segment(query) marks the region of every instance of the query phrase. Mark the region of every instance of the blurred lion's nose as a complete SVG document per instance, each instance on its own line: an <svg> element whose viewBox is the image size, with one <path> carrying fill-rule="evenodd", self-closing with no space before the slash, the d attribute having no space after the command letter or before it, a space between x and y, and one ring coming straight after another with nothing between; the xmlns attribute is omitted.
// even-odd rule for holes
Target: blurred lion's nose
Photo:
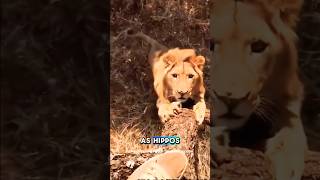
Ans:
<svg viewBox="0 0 320 180"><path fill-rule="evenodd" d="M230 110L234 109L238 104L244 100L248 99L250 93L249 92L244 96L240 98L232 98L232 93L230 92L226 92L225 95L220 95L215 92L216 95L218 99L222 101Z"/></svg>
<svg viewBox="0 0 320 180"><path fill-rule="evenodd" d="M224 96L220 96L219 98L228 108L229 109L231 110L235 108L241 101L240 99L236 99L230 98Z"/></svg>

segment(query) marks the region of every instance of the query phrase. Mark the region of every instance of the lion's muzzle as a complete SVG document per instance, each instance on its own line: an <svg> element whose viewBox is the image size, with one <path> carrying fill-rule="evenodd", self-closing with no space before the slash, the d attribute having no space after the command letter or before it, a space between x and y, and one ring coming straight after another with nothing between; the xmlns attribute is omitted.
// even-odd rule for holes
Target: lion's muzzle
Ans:
<svg viewBox="0 0 320 180"><path fill-rule="evenodd" d="M247 119L253 111L254 109L255 104L254 104L249 100L250 94L251 93L248 93L244 96L240 98L234 98L230 95L231 96L222 96L216 93L214 93L214 99L213 103L215 108L215 111L213 115L214 119L216 125L221 125L225 126L230 129L232 129L240 127L245 123Z"/></svg>

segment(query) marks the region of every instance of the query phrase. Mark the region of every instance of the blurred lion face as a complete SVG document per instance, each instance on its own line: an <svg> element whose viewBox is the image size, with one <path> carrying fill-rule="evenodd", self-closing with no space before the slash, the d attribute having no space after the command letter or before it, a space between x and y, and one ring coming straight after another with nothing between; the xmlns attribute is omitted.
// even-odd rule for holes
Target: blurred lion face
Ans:
<svg viewBox="0 0 320 180"><path fill-rule="evenodd" d="M269 24L270 17L263 14L258 6L251 4L229 0L218 2L215 4L211 14L210 23L211 28L210 31L211 40L210 45L212 64L210 78L214 96L214 118L217 125L227 126L232 129L241 127L246 121L260 101L259 94L264 86L265 80L269 77L277 57L282 48L282 42L276 32Z"/></svg>

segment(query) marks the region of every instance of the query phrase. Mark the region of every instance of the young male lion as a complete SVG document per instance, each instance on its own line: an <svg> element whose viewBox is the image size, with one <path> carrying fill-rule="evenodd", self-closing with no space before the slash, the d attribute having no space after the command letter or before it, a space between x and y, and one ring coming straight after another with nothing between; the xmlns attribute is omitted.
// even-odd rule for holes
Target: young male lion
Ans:
<svg viewBox="0 0 320 180"><path fill-rule="evenodd" d="M167 121L170 117L174 116L180 112L181 104L189 100L193 100L194 102L193 109L195 113L198 124L202 124L205 115L206 107L205 101L204 99L205 91L203 79L203 67L205 63L205 58L202 56L197 56L194 49L180 49L178 48L170 49L162 45L144 33L140 32L133 34L133 32L129 31L127 36L140 38L149 43L151 47L148 58L149 64L151 65L154 81L154 88L158 98L157 102L158 114L163 123Z"/></svg>
<svg viewBox="0 0 320 180"><path fill-rule="evenodd" d="M302 3L302 0L213 0L211 7L210 28L212 59L210 78L214 96L214 108L213 119L217 126L223 126L228 129L230 145L257 149L265 152L273 164L275 179L280 180L297 180L301 178L304 168L304 157L307 146L306 139L300 116L300 108L303 97L303 86L298 76L298 57L295 42L297 38L294 31Z"/></svg>

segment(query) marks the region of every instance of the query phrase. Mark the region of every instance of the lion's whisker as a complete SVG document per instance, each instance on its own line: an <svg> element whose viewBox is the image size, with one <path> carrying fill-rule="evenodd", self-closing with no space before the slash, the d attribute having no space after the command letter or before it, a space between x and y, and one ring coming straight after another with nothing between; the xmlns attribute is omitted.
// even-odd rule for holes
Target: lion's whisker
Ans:
<svg viewBox="0 0 320 180"><path fill-rule="evenodd" d="M272 118L269 116L263 111L261 109L257 109L256 112L256 113L261 119L262 120L265 122L269 122L273 123Z"/></svg>
<svg viewBox="0 0 320 180"><path fill-rule="evenodd" d="M275 120L278 116L277 108L275 103L271 100L265 96L260 96L260 100L261 100L259 104L255 110L255 114L260 118L261 118L262 121L267 122L271 122L269 123L274 124Z"/></svg>

